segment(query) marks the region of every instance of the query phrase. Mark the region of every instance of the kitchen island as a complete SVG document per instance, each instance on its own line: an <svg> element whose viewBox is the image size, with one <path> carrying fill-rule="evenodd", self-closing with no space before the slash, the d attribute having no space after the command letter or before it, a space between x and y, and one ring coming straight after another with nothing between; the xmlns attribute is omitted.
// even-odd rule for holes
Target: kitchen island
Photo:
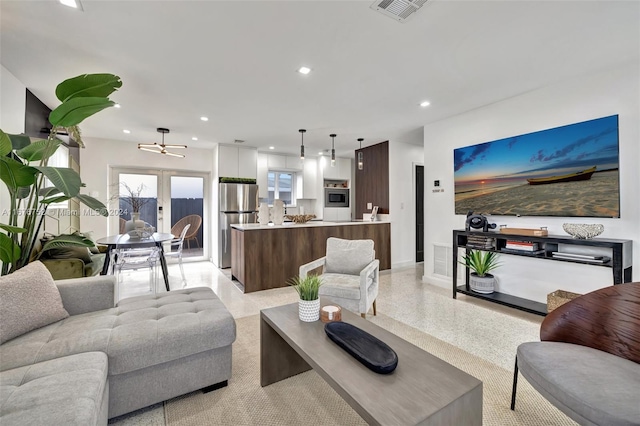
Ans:
<svg viewBox="0 0 640 426"><path fill-rule="evenodd" d="M232 277L242 285L245 293L287 286L287 281L298 275L299 266L325 256L326 250L326 240L330 237L349 239L370 239L374 241L374 248L381 270L391 269L390 222L332 222L312 221L302 224L286 223L282 225L272 226L256 224L241 224L231 225L232 251L231 261Z"/></svg>

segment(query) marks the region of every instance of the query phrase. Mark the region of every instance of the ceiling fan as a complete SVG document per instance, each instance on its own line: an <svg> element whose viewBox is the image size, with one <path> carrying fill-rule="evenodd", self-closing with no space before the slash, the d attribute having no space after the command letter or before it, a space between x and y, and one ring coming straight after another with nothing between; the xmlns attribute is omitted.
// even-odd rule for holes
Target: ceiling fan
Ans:
<svg viewBox="0 0 640 426"><path fill-rule="evenodd" d="M157 132L162 133L162 143L160 144L155 143L151 144L138 144L138 149L151 152L177 157L186 157L182 154L178 154L167 151L167 149L183 149L187 148L187 145L166 145L164 142L164 135L171 131L167 128L157 128Z"/></svg>

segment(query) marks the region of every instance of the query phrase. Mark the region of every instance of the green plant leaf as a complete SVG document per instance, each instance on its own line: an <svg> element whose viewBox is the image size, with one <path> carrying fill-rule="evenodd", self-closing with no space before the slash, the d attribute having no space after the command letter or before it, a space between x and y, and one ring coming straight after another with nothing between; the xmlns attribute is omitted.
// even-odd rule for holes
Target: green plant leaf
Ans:
<svg viewBox="0 0 640 426"><path fill-rule="evenodd" d="M58 188L52 187L46 187L44 188L40 188L39 192L38 190L38 195L45 198L48 197L58 194L62 192Z"/></svg>
<svg viewBox="0 0 640 426"><path fill-rule="evenodd" d="M13 226L8 225L4 224L0 224L0 228L12 233L22 233L26 232L26 229L24 228Z"/></svg>
<svg viewBox="0 0 640 426"><path fill-rule="evenodd" d="M94 210L104 217L108 217L109 215L108 211L106 207L103 203L96 199L90 196L83 194L78 194L76 197L80 202L84 204L88 207Z"/></svg>
<svg viewBox="0 0 640 426"><path fill-rule="evenodd" d="M82 183L79 174L71 168L45 167L39 166L35 168L42 172L51 182L59 190L67 197L75 197L79 192Z"/></svg>
<svg viewBox="0 0 640 426"><path fill-rule="evenodd" d="M0 128L0 156L5 156L11 152L13 148L12 145L11 140L7 134L3 131Z"/></svg>
<svg viewBox="0 0 640 426"><path fill-rule="evenodd" d="M18 190L19 187L27 187L33 185L36 180L36 175L38 171L34 168L23 164L11 158L2 156L0 159L0 178L7 186L10 192L14 192Z"/></svg>
<svg viewBox="0 0 640 426"><path fill-rule="evenodd" d="M103 73L105 74L86 74L68 79L59 84L56 89L56 96L62 103L72 98L81 97L101 97L105 98L123 85L119 76Z"/></svg>
<svg viewBox="0 0 640 426"><path fill-rule="evenodd" d="M21 149L16 151L17 155L29 162L38 161L49 158L58 148L61 143L57 138L53 140L38 140Z"/></svg>
<svg viewBox="0 0 640 426"><path fill-rule="evenodd" d="M28 198L31 193L32 186L24 186L19 188L15 191L14 195L16 199L24 199Z"/></svg>
<svg viewBox="0 0 640 426"><path fill-rule="evenodd" d="M49 204L63 202L68 200L72 198L72 197L65 196L63 195L64 196L59 196L50 198L46 198L40 201L41 204Z"/></svg>
<svg viewBox="0 0 640 426"><path fill-rule="evenodd" d="M318 275L308 274L305 278L301 278L298 276L291 278L288 282L289 285L293 286L299 295L300 299L306 301L310 301L317 300L319 296L319 287L323 284L321 279Z"/></svg>
<svg viewBox="0 0 640 426"><path fill-rule="evenodd" d="M76 97L64 102L50 113L49 117L49 121L55 126L67 127L74 126L80 123L88 117L102 110L114 105L115 103L104 97Z"/></svg>
<svg viewBox="0 0 640 426"><path fill-rule="evenodd" d="M14 243L11 238L4 234L0 232L0 260L5 264L13 264L19 259L21 254L21 250L20 246Z"/></svg>
<svg viewBox="0 0 640 426"><path fill-rule="evenodd" d="M22 134L17 135L15 134L8 134L8 135L10 139L14 150L18 150L23 148L27 146L31 143L30 137L26 135Z"/></svg>
<svg viewBox="0 0 640 426"><path fill-rule="evenodd" d="M493 270L500 266L498 253L494 252L485 252L478 250L471 250L463 257L463 261L459 262L475 272L478 276L483 277Z"/></svg>
<svg viewBox="0 0 640 426"><path fill-rule="evenodd" d="M40 253L42 253L50 249L70 246L91 247L95 246L94 242L90 239L81 235L77 234L66 234L57 236L49 240L44 244Z"/></svg>

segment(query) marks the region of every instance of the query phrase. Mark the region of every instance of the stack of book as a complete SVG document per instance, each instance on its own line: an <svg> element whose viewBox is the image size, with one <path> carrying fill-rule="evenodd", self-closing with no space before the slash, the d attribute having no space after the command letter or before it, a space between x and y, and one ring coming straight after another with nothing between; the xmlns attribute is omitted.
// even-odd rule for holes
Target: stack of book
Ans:
<svg viewBox="0 0 640 426"><path fill-rule="evenodd" d="M495 238L491 237L487 237L478 235L469 235L467 239L466 247L480 249L495 249Z"/></svg>
<svg viewBox="0 0 640 426"><path fill-rule="evenodd" d="M544 250L539 248L538 242L523 241L507 240L506 244L502 251L515 253L538 254L544 253Z"/></svg>
<svg viewBox="0 0 640 426"><path fill-rule="evenodd" d="M574 260L582 262L593 263L600 264L609 262L611 260L610 257L599 255L578 254L574 253L562 252L552 252L552 257L554 258L570 260Z"/></svg>

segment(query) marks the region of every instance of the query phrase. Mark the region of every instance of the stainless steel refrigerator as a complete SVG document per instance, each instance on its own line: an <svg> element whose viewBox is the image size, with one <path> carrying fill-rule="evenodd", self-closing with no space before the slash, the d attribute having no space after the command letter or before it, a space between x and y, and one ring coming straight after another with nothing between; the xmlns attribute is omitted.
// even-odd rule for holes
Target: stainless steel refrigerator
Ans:
<svg viewBox="0 0 640 426"><path fill-rule="evenodd" d="M219 246L218 257L218 267L225 268L231 267L231 225L235 224L256 223L258 204L258 185L251 184L219 183L219 223L218 242Z"/></svg>

